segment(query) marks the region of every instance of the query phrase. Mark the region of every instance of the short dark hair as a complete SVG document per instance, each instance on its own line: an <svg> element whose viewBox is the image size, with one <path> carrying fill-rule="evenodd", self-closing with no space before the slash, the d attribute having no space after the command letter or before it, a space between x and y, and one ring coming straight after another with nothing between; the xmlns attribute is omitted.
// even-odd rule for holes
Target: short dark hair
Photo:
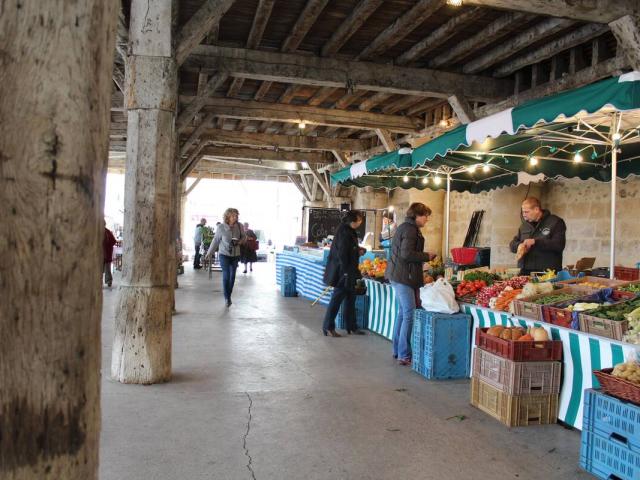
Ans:
<svg viewBox="0 0 640 480"><path fill-rule="evenodd" d="M418 216L429 216L433 213L430 208L424 204L419 202L411 204L408 209L406 213L406 217L415 219Z"/></svg>
<svg viewBox="0 0 640 480"><path fill-rule="evenodd" d="M364 216L363 212L356 210L350 210L345 213L342 219L342 222L348 224L355 222L359 220L364 220Z"/></svg>
<svg viewBox="0 0 640 480"><path fill-rule="evenodd" d="M526 204L530 207L534 208L535 207L539 208L537 209L542 209L541 203L539 199L535 197L528 197L523 201L523 205Z"/></svg>

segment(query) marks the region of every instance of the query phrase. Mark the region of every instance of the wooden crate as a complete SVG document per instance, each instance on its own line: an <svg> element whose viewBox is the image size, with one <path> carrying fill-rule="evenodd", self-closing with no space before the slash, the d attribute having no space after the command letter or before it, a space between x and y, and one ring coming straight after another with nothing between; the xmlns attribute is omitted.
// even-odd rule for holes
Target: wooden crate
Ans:
<svg viewBox="0 0 640 480"><path fill-rule="evenodd" d="M532 319L534 320L543 321L543 314L542 309L543 305L533 303L534 300L550 295L565 294L569 294L573 295L577 298L583 294L591 293L591 290L585 289L580 290L579 288L561 288L548 293L535 295L527 298L513 300L512 305L513 305L514 315Z"/></svg>

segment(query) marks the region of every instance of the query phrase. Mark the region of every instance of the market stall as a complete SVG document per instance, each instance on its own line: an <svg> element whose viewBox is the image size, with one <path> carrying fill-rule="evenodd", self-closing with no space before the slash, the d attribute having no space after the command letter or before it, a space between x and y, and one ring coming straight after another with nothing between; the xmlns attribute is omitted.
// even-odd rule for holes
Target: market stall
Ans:
<svg viewBox="0 0 640 480"><path fill-rule="evenodd" d="M323 282L323 276L328 254L328 249L315 249L300 247L293 247L294 249L276 254L276 282L280 287L282 280L282 266L294 266L296 270L296 289L299 296L310 300L314 300L321 296L326 287ZM330 295L324 295L317 303L328 306Z"/></svg>

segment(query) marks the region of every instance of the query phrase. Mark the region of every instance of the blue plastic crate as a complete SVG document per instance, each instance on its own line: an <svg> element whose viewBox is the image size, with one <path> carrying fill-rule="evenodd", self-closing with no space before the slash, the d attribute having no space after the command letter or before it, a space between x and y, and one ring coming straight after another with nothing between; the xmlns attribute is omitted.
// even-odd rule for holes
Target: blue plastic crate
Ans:
<svg viewBox="0 0 640 480"><path fill-rule="evenodd" d="M364 330L368 327L369 304L370 300L369 296L365 295L358 295L356 298L355 306L356 324L357 328ZM343 315L343 308L342 304L336 318L336 327L340 329L346 329L346 324Z"/></svg>
<svg viewBox="0 0 640 480"><path fill-rule="evenodd" d="M424 350L424 337L423 333L425 322L421 321L414 317L411 340L412 358L412 369L420 374L424 374L424 368L422 358Z"/></svg>
<svg viewBox="0 0 640 480"><path fill-rule="evenodd" d="M469 376L471 345L471 329L472 317L467 314L445 314L429 312L421 309L416 309L414 319L414 329L412 333L421 328L421 335L417 342L412 340L412 347L414 344L418 353L413 353L413 358L417 358L415 364L412 368L419 373L429 379L444 379L465 378ZM415 323L422 324L416 328Z"/></svg>
<svg viewBox="0 0 640 480"><path fill-rule="evenodd" d="M634 447L640 448L640 406L633 404L605 394L600 391L592 389L589 389L584 391L583 424L583 429L588 430L603 436L608 437L614 435L625 438L627 443Z"/></svg>
<svg viewBox="0 0 640 480"><path fill-rule="evenodd" d="M640 448L629 445L625 437L614 434L610 436L603 436L583 428L581 440L580 465L583 469L599 478L606 480L640 480Z"/></svg>
<svg viewBox="0 0 640 480"><path fill-rule="evenodd" d="M293 297L297 296L297 291L296 284L297 280L296 273L296 268L292 266L281 266L281 292L282 296L287 297Z"/></svg>

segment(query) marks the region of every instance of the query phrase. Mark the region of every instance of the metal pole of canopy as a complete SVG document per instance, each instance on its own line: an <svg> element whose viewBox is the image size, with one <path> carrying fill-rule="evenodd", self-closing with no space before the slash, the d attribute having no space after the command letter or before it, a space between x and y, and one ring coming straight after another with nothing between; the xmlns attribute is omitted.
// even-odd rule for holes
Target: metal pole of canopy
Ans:
<svg viewBox="0 0 640 480"><path fill-rule="evenodd" d="M616 211L617 189L617 159L618 155L619 141L613 138L619 131L620 122L619 121L618 115L614 114L612 123L611 136L612 147L611 156L612 165L611 168L611 187L610 236L610 279L614 279L615 259L615 254L616 250L615 246L616 238Z"/></svg>
<svg viewBox="0 0 640 480"><path fill-rule="evenodd" d="M449 244L450 219L450 200L451 178L451 172L447 172L446 202L446 211L445 234L445 252L442 259L446 259L450 253Z"/></svg>

